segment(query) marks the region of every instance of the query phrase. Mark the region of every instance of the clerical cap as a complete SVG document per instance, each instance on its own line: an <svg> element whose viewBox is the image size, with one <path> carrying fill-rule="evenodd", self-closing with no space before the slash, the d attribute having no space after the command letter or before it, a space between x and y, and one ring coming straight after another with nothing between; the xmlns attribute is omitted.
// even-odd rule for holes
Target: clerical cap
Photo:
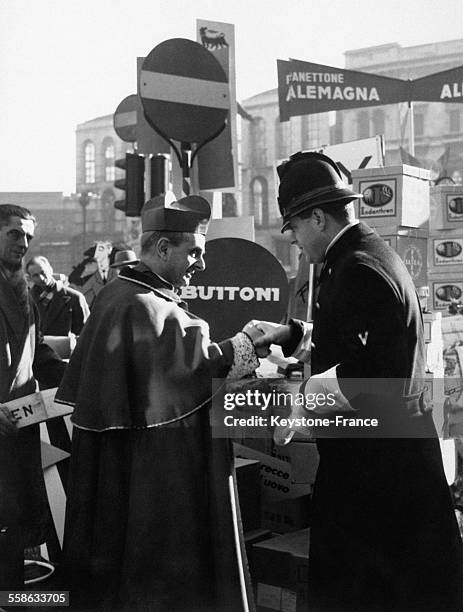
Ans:
<svg viewBox="0 0 463 612"><path fill-rule="evenodd" d="M347 203L358 198L363 198L362 194L356 193L345 184L337 164L327 156L316 152L298 152L278 166L277 170L280 180L278 202L283 221L282 233L287 230L291 219L312 208L323 205L329 213L329 206L343 202Z"/></svg>
<svg viewBox="0 0 463 612"><path fill-rule="evenodd" d="M167 231L206 234L211 215L211 209L207 200L201 196L193 195L184 197L176 201L174 195L164 194L155 197L146 202L141 212L142 232L163 231Z"/></svg>

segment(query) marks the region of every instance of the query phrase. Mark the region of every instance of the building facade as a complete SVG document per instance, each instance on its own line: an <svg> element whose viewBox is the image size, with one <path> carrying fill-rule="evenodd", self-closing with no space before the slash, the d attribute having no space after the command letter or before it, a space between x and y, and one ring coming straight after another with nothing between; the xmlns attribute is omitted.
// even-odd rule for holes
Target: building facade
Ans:
<svg viewBox="0 0 463 612"><path fill-rule="evenodd" d="M279 234L280 225L276 199L277 193L276 166L278 161L297 151L360 139L382 134L385 140L386 165L398 165L404 163L414 163L430 170L433 179L443 176L451 177L458 184L463 174L463 104L453 103L415 102L413 106L415 157L410 158L410 110L407 103L293 117L284 123L279 122L278 91L274 89L245 100L241 105L253 120L242 122L242 214L254 214L256 227L256 240L275 254L290 274L294 275L298 252L290 245L289 237ZM414 79L463 65L463 39L404 48L397 43L346 51L344 68L402 79Z"/></svg>
<svg viewBox="0 0 463 612"><path fill-rule="evenodd" d="M125 154L133 150L132 144L122 141L117 135L113 126L113 115L109 114L88 121L78 125L76 129L76 196L82 212L80 219L80 233L83 237L83 241L88 243L87 248L96 240L109 240L114 243L123 242L130 236L131 224L122 211L117 210L114 206L115 201L124 197L124 193L114 188L114 181L119 178L123 178L123 172L116 168L115 161L124 158Z"/></svg>
<svg viewBox="0 0 463 612"><path fill-rule="evenodd" d="M461 184L463 172L463 104L457 103L413 102L414 143L414 157L421 166L430 170L432 180L444 175ZM346 68L406 80L419 78L463 65L463 39L403 48L396 43L345 52ZM396 165L407 161L406 154L410 152L410 129L411 111L406 103L363 109L347 110L337 114L337 132L344 142L381 133L385 135L386 151L386 165Z"/></svg>
<svg viewBox="0 0 463 612"><path fill-rule="evenodd" d="M81 212L75 197L63 197L62 192L1 192L0 197L0 204L13 204L25 207L33 213L37 221L35 236L28 250L27 259L33 256L41 254L47 257L57 273L63 273L67 275L71 272L73 267L78 261L79 252L78 250L81 230L79 226L81 216Z"/></svg>

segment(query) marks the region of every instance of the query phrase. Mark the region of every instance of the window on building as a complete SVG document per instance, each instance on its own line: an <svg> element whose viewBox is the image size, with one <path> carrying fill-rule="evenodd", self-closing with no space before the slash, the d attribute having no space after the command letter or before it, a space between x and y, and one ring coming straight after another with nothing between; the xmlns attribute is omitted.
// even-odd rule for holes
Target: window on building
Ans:
<svg viewBox="0 0 463 612"><path fill-rule="evenodd" d="M115 180L115 149L113 141L111 138L108 138L103 141L104 171L104 181L110 182Z"/></svg>
<svg viewBox="0 0 463 612"><path fill-rule="evenodd" d="M321 135L321 124L322 114L314 114L312 115L305 115L301 117L301 144L303 150L312 149L319 147L323 145Z"/></svg>
<svg viewBox="0 0 463 612"><path fill-rule="evenodd" d="M459 133L461 130L460 111L458 110L451 110L449 113L449 131L455 133Z"/></svg>
<svg viewBox="0 0 463 612"><path fill-rule="evenodd" d="M265 122L262 117L257 117L252 119L251 130L251 158L253 166L262 167L266 166L266 160L267 156L266 145Z"/></svg>
<svg viewBox="0 0 463 612"><path fill-rule="evenodd" d="M364 110L357 113L357 134L359 139L366 138L370 137L369 118L369 112Z"/></svg>
<svg viewBox="0 0 463 612"><path fill-rule="evenodd" d="M414 115L414 132L416 136L419 136L424 135L424 113L422 112L416 112Z"/></svg>
<svg viewBox="0 0 463 612"><path fill-rule="evenodd" d="M373 135L381 135L385 133L385 112L381 109L375 109L373 113L372 119L373 125Z"/></svg>
<svg viewBox="0 0 463 612"><path fill-rule="evenodd" d="M256 227L268 227L268 187L267 180L263 177L255 177L251 183L251 199L250 197L251 204L251 208L250 212L254 217Z"/></svg>
<svg viewBox="0 0 463 612"><path fill-rule="evenodd" d="M280 122L280 118L278 116L275 121L275 129L276 147L275 145L277 159L287 159L291 152L291 125L290 121Z"/></svg>
<svg viewBox="0 0 463 612"><path fill-rule="evenodd" d="M84 182L87 183L95 183L95 146L93 142L87 141L84 145L84 173L85 171Z"/></svg>

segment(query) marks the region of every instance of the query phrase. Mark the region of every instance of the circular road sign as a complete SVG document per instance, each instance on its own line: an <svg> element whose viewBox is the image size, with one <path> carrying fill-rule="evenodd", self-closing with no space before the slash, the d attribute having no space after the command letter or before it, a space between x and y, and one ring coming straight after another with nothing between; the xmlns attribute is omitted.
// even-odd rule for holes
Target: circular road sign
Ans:
<svg viewBox="0 0 463 612"><path fill-rule="evenodd" d="M245 324L252 319L280 322L286 312L289 292L287 276L279 261L265 248L251 241L235 238L219 238L207 242L205 255L206 269L193 275L190 286L182 288L181 297L188 302L189 310L209 322L212 341L220 341L230 337L242 329Z"/></svg>
<svg viewBox="0 0 463 612"><path fill-rule="evenodd" d="M118 136L125 142L135 142L137 139L137 116L142 110L138 96L136 94L132 94L123 99L118 106L114 114L113 119L114 128Z"/></svg>
<svg viewBox="0 0 463 612"><path fill-rule="evenodd" d="M228 114L230 102L227 77L221 65L211 52L198 43L185 39L170 39L156 46L143 61L140 77L139 93L146 118L152 126L172 139L190 143L203 142L215 134L224 124Z"/></svg>

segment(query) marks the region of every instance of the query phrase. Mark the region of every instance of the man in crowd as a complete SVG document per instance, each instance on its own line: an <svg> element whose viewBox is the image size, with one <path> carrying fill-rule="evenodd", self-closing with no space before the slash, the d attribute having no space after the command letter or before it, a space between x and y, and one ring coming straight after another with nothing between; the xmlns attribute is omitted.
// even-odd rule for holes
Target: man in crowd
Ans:
<svg viewBox="0 0 463 612"><path fill-rule="evenodd" d="M175 290L189 283L195 272L204 269L205 236L210 215L209 203L199 196L190 196L169 204L162 195L147 203L142 212L142 241L141 264L126 268L98 294L56 397L59 401L75 406L73 443L64 540L65 570L63 588L71 589L71 597L77 609L142 610L197 612L205 610L237 612L252 609L252 595L247 571L233 475L233 457L227 441L212 438L209 422L212 378L244 376L259 366L250 336L242 332L218 345L210 341L208 324L187 311Z"/></svg>
<svg viewBox="0 0 463 612"><path fill-rule="evenodd" d="M48 515L48 506L41 465L39 430L37 425L18 429L16 420L2 403L34 393L37 389L36 376L45 388L57 386L64 370L64 364L50 348L38 341L37 313L29 292L22 267L24 257L35 232L35 220L30 211L20 206L3 204L0 208L0 590L23 589L24 547L34 547L44 542Z"/></svg>
<svg viewBox="0 0 463 612"><path fill-rule="evenodd" d="M355 218L353 200L360 196L343 183L339 169L329 157L315 153L297 153L280 167L279 205L283 220L283 231L292 231L293 242L303 250L311 263L323 263L314 300L313 324L294 320L284 327L258 322L257 327L267 332L260 342L282 344L285 354L311 360L312 377L302 386L304 393L334 394L335 402L322 402L315 415L302 407L293 408L293 416L313 416L377 418L378 429L319 428L315 430L320 459L313 495L313 518L311 523L308 585L310 610L382 610L461 610L463 578L462 546L442 465L440 448L430 412L423 399L425 364L422 316L413 283L402 260L372 229ZM279 443L289 443L295 428L279 428L274 435ZM309 433L303 425L298 431Z"/></svg>
<svg viewBox="0 0 463 612"><path fill-rule="evenodd" d="M78 336L89 314L89 309L83 294L76 290L65 286L62 281L55 280L52 266L46 257L39 255L31 258L27 264L26 270L33 285L31 293L40 315L40 328L43 335L54 336L66 336L71 332Z"/></svg>
<svg viewBox="0 0 463 612"><path fill-rule="evenodd" d="M139 259L137 257L135 252L130 249L116 251L114 257L114 261L109 267L119 273L123 267L128 266L133 266L139 263Z"/></svg>
<svg viewBox="0 0 463 612"><path fill-rule="evenodd" d="M98 294L104 287L108 283L112 280L117 277L118 273L116 270L110 267L110 258L113 248L112 243L107 241L97 241L95 246L85 252L85 255L93 256L94 260L94 270L85 281L81 288L90 309L92 309L95 299ZM89 261L89 268L92 268Z"/></svg>

